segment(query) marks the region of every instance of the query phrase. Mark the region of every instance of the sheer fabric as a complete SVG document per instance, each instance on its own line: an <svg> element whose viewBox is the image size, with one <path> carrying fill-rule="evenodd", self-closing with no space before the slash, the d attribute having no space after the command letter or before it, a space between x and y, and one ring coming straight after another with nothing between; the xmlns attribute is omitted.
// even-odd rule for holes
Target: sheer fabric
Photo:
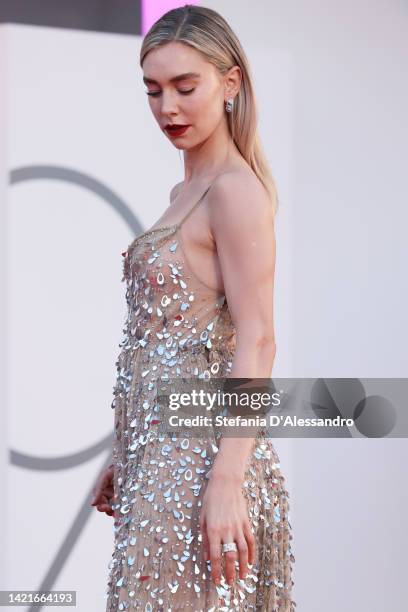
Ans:
<svg viewBox="0 0 408 612"><path fill-rule="evenodd" d="M256 559L245 580L237 579L230 587L223 578L220 585L215 585L211 576L210 563L203 560L199 515L211 467L220 442L216 435L193 438L183 438L159 435L158 427L161 417L157 396L162 382L174 378L200 378L229 377L236 346L236 333L225 296L203 284L190 265L181 229L184 222L203 199L210 186L179 223L149 230L136 237L124 254L123 279L126 283L127 316L121 350L116 363L117 374L112 405L114 416L113 460L114 466L114 548L109 568L106 612L129 610L168 612L183 610L202 612L255 610L293 612L296 604L291 597L291 563L295 560L291 548L292 533L289 518L289 496L272 441L259 428L248 462L242 490L247 502L249 518L256 541Z"/></svg>

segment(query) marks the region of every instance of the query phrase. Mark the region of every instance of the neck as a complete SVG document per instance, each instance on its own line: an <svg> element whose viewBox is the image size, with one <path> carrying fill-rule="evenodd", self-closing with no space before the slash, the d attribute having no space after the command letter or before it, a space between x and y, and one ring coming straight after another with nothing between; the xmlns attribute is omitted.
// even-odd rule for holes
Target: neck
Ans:
<svg viewBox="0 0 408 612"><path fill-rule="evenodd" d="M225 168L227 163L237 157L241 157L237 148L230 135L226 121L224 119L221 124L216 127L208 138L195 147L183 151L184 157L184 186L188 187L190 183L194 183L202 180L206 178L215 176L219 170Z"/></svg>

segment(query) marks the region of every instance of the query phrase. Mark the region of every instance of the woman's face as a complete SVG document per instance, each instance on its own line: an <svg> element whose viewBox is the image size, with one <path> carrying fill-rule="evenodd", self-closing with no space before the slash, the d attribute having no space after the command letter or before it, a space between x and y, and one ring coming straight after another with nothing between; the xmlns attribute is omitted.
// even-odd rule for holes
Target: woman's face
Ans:
<svg viewBox="0 0 408 612"><path fill-rule="evenodd" d="M143 61L143 80L146 85L150 108L160 127L175 146L180 149L189 149L207 139L224 119L224 103L225 91L223 81L213 65L206 61L198 51L182 43L176 42L170 42L149 52ZM175 124L189 127L183 132L173 133L165 128L169 124Z"/></svg>

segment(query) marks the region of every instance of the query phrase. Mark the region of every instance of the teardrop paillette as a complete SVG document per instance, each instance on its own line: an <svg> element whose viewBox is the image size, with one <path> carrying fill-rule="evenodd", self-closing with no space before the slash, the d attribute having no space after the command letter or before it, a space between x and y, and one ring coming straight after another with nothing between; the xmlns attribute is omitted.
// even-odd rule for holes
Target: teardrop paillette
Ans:
<svg viewBox="0 0 408 612"><path fill-rule="evenodd" d="M188 265L180 247L179 224L143 233L124 252L123 278L126 282L127 317L117 363L117 373L112 404L114 419L113 459L114 467L114 548L109 568L106 612L126 610L161 612L188 610L195 612L238 611L293 612L291 563L295 560L291 548L292 533L289 518L289 496L272 441L261 429L252 449L242 489L248 505L248 513L256 544L256 560L243 581L238 576L231 586L224 579L219 586L211 579L210 562L204 561L199 523L200 507L211 467L218 448L218 437L183 438L159 435L156 430L161 419L156 399L160 383L171 378L198 378L227 377L231 369L235 348L235 331L225 297L201 284Z"/></svg>

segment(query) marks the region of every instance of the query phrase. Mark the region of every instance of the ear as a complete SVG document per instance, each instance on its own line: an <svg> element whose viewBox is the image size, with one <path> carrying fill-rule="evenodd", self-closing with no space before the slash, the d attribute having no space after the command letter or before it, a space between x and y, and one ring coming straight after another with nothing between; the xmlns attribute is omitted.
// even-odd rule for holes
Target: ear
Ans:
<svg viewBox="0 0 408 612"><path fill-rule="evenodd" d="M242 73L240 67L235 65L230 68L224 77L224 84L225 94L226 98L235 97L239 91L241 85L242 79Z"/></svg>

